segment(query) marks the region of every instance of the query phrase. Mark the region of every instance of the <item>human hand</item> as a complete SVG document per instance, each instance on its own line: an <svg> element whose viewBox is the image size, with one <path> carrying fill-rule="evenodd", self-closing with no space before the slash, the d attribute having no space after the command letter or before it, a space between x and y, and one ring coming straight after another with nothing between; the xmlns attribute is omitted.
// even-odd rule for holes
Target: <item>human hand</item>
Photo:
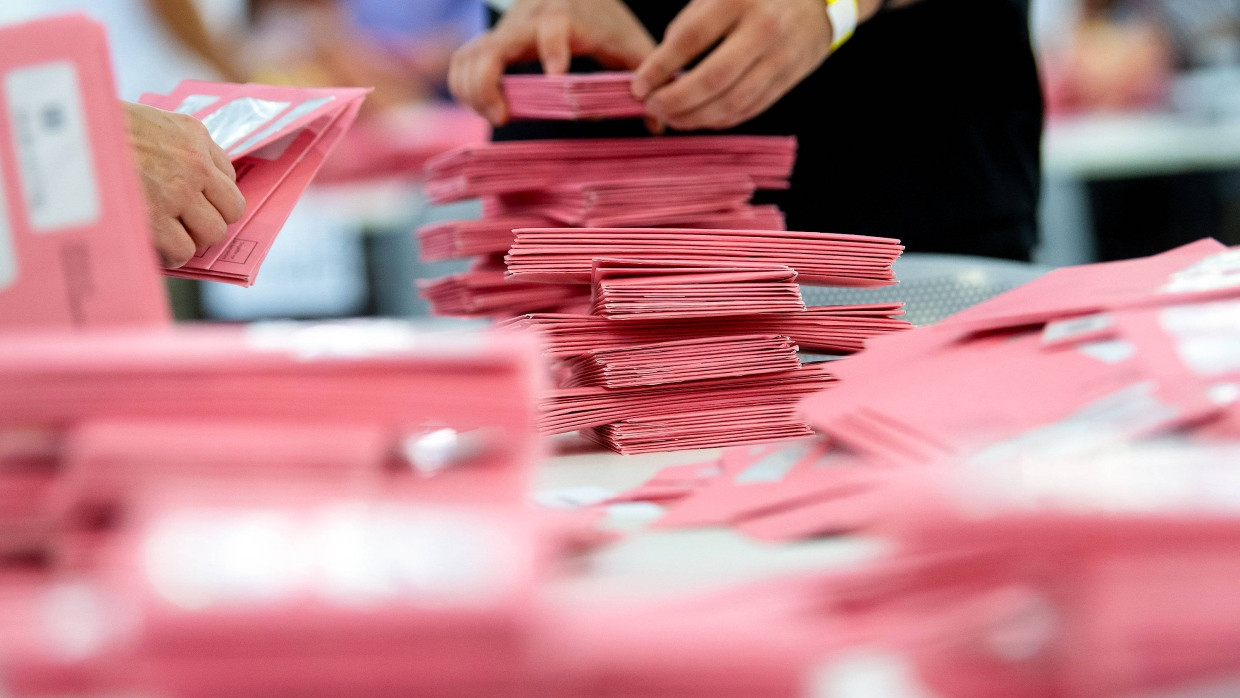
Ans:
<svg viewBox="0 0 1240 698"><path fill-rule="evenodd" d="M180 268L197 254L224 238L228 225L240 220L245 210L245 200L235 182L236 173L227 155L210 137L205 126L195 118L138 104L124 103L130 140L143 186L154 243L163 264L169 268Z"/></svg>
<svg viewBox="0 0 1240 698"><path fill-rule="evenodd" d="M508 120L508 108L500 88L500 78L506 66L514 63L539 58L547 74L565 74L572 56L591 56L608 68L624 70L636 68L654 49L653 39L628 8L618 0L517 0L491 31L468 42L453 54L449 71L449 88L458 101L472 108L497 126Z"/></svg>
<svg viewBox="0 0 1240 698"><path fill-rule="evenodd" d="M821 64L829 53L833 31L822 0L692 0L669 25L662 43L636 69L633 84L633 96L646 102L649 114L658 121L681 130L729 128L761 114ZM719 43L698 65L676 78L676 73L715 44Z"/></svg>

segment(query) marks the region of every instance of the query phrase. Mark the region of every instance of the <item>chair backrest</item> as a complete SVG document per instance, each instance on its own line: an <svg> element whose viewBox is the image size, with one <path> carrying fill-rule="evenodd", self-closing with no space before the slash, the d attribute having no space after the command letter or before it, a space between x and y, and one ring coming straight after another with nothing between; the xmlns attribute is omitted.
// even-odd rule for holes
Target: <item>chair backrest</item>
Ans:
<svg viewBox="0 0 1240 698"><path fill-rule="evenodd" d="M801 286L805 304L814 306L889 302L900 301L905 303L906 319L918 326L931 324L959 311L1030 281L1049 271L1051 267L997 259L957 255L906 253L894 264L894 272L900 284L876 289L858 289L831 287Z"/></svg>

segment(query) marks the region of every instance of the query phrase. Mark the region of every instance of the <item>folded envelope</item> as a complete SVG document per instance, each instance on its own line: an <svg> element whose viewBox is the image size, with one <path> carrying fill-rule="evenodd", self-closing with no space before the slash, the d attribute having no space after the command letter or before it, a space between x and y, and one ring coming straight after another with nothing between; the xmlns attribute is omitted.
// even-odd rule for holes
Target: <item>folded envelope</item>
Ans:
<svg viewBox="0 0 1240 698"><path fill-rule="evenodd" d="M801 365L796 352L797 348L788 337L775 335L741 335L712 338L681 340L603 350L593 350L563 363L570 376L564 387L592 386L611 388L645 386L795 370Z"/></svg>
<svg viewBox="0 0 1240 698"><path fill-rule="evenodd" d="M237 184L247 202L244 218L230 226L223 240L200 253L182 268L164 272L171 276L252 285L263 260L299 198L330 153L352 124L369 89L351 88L321 89L184 81L168 95L143 95L142 103L191 115L202 121L217 144L226 151L237 170Z"/></svg>
<svg viewBox="0 0 1240 698"><path fill-rule="evenodd" d="M805 310L794 269L779 265L746 263L728 264L694 264L647 262L623 259L594 259L591 314L613 320L657 319L661 320L799 312Z"/></svg>
<svg viewBox="0 0 1240 698"><path fill-rule="evenodd" d="M508 141L467 146L434 159L427 163L427 192L435 202L444 202L513 192L532 191L563 184L649 177L653 172L665 176L712 177L722 174L747 176L758 189L786 189L795 158L795 138L770 136L709 135L705 136Z"/></svg>
<svg viewBox="0 0 1240 698"><path fill-rule="evenodd" d="M589 299L588 292L581 287L536 283L524 283L505 279L504 271L492 269L477 269L435 279L418 281L418 295L430 302L432 315L456 317L509 317L535 309L550 310L582 305Z"/></svg>
<svg viewBox="0 0 1240 698"><path fill-rule="evenodd" d="M666 175L654 173L631 179L610 178L598 181L559 184L533 191L499 195L492 206L502 212L513 214L536 214L550 218L565 226L602 227L622 227L646 225L662 225L673 222L691 220L697 216L735 210L748 203L756 190L753 182L747 175L722 172L711 177Z"/></svg>
<svg viewBox="0 0 1240 698"><path fill-rule="evenodd" d="M0 27L0 39L5 47L0 59L5 105L0 111L0 162L4 173L0 180L0 327L88 327L168 325L171 316L149 236L145 203L135 173L122 111L116 97L104 27L80 14Z"/></svg>
<svg viewBox="0 0 1240 698"><path fill-rule="evenodd" d="M898 317L902 312L901 303L848 306L817 306L799 312L675 321L643 319L615 322L592 315L550 314L528 314L509 323L539 331L545 353L553 359L580 356L592 350L602 350L685 339L761 334L789 336L801 350L828 353L848 353L860 350L869 339L910 329L912 325Z"/></svg>
<svg viewBox="0 0 1240 698"><path fill-rule="evenodd" d="M501 87L509 106L509 116L514 119L547 119L568 120L642 117L646 113L644 104L631 95L632 72L601 72L586 74L547 75L506 75L501 80Z"/></svg>
<svg viewBox="0 0 1240 698"><path fill-rule="evenodd" d="M680 411L674 414L626 417L586 432L586 437L624 455L674 450L712 448L808 437L814 432L796 417L795 410L789 406L757 404L749 406Z"/></svg>
<svg viewBox="0 0 1240 698"><path fill-rule="evenodd" d="M512 231L516 228L544 225L551 223L550 219L529 215L497 215L475 220L454 220L431 223L420 227L416 232L419 243L419 259L428 262L505 253L511 246L514 238Z"/></svg>

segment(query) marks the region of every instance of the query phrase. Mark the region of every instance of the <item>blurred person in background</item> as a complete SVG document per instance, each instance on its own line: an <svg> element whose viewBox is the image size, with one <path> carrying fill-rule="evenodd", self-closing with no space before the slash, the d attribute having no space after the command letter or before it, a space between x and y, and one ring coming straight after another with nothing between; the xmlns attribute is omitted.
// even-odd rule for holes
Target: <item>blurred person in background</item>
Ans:
<svg viewBox="0 0 1240 698"><path fill-rule="evenodd" d="M454 59L449 79L454 95L496 123L495 139L600 135L642 135L642 124L509 123L498 84L502 72L539 70L523 62L539 60L547 73L571 70L635 69L634 94L645 101L651 116L677 131L700 130L797 136L800 149L789 192L763 192L763 201L780 204L791 228L900 237L910 251L970 254L1027 260L1036 239L1036 213L1039 194L1042 99L1028 31L1029 0L861 0L857 33L828 58L834 34L822 0L693 0L687 3L649 0L515 0L489 33L465 46Z"/></svg>
<svg viewBox="0 0 1240 698"><path fill-rule="evenodd" d="M481 30L485 15L480 0L290 0L252 0L250 10L255 40L251 41L251 61L264 67L258 78L263 82L311 85L364 86L376 88L365 104L369 112L445 97L448 62L453 51Z"/></svg>
<svg viewBox="0 0 1240 698"><path fill-rule="evenodd" d="M1063 41L1050 43L1045 49L1048 106L1052 116L1095 113L1160 112L1185 120L1240 118L1240 27L1240 0L1081 0L1074 9L1076 23ZM1086 184L1097 260L1104 261L1146 256L1205 237L1216 237L1231 244L1237 243L1236 222L1226 224L1224 202L1238 190L1235 174L1200 171L1165 175L1096 179Z"/></svg>

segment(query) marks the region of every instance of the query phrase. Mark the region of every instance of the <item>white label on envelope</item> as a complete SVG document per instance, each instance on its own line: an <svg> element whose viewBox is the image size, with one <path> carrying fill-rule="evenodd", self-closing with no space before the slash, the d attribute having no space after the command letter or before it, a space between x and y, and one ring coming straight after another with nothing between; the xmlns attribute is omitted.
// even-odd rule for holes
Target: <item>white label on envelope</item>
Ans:
<svg viewBox="0 0 1240 698"><path fill-rule="evenodd" d="M53 233L68 228L95 223L99 219L101 208L93 159L80 92L76 66L71 61L56 61L12 70L5 78L5 91L19 160L25 199L33 229L38 233Z"/></svg>
<svg viewBox="0 0 1240 698"><path fill-rule="evenodd" d="M1188 267L1170 275L1167 282L1160 290L1164 293L1181 293L1204 292L1233 288L1240 285L1240 249L1230 249L1210 256Z"/></svg>
<svg viewBox="0 0 1240 698"><path fill-rule="evenodd" d="M2 180L0 180L0 292L15 282L19 274L19 267L16 250L13 241L5 188Z"/></svg>

